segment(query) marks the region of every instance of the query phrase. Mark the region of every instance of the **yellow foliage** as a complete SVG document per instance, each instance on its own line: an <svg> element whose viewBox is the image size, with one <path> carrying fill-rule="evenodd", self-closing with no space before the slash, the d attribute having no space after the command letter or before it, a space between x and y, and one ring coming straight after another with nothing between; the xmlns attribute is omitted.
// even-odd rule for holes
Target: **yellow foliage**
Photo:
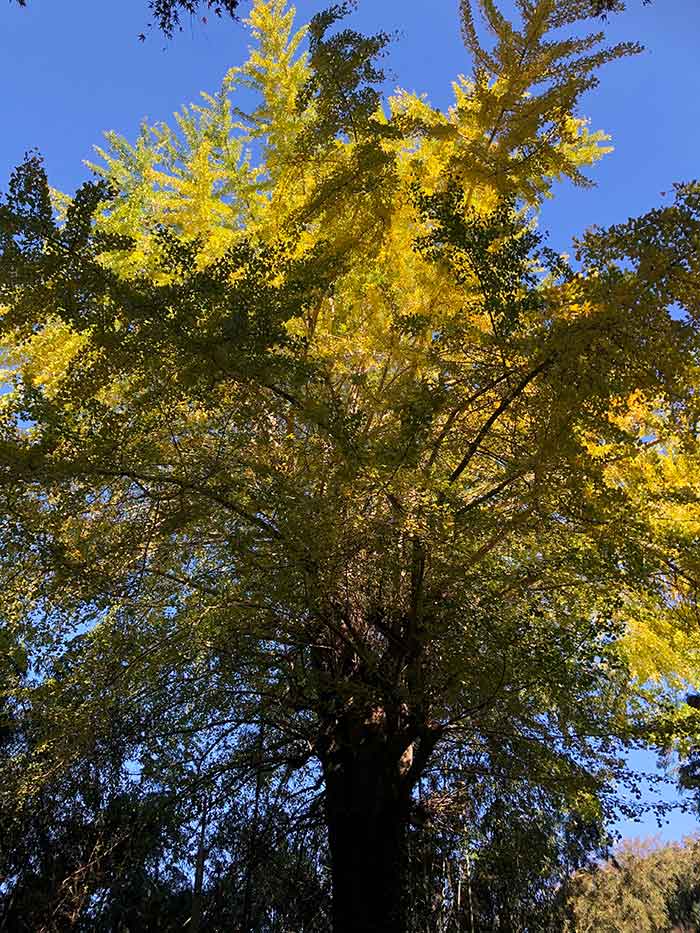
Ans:
<svg viewBox="0 0 700 933"><path fill-rule="evenodd" d="M562 40L560 28L576 22L577 0L521 0L522 23L508 23L492 0L478 4L492 32L492 48L479 41L471 4L461 3L464 37L474 60L473 74L456 78L453 106L439 112L423 97L400 90L381 105L344 71L316 73L284 0L254 0L248 21L254 42L245 65L228 71L220 91L177 113L174 126L143 127L134 145L110 133L99 171L115 190L92 221L103 251L75 273L89 294L82 331L60 316L63 282L40 282L56 309L19 302L19 331L7 326L6 376L18 389L3 405L3 462L23 480L36 472L52 491L26 502L29 527L49 522L51 585L68 618L77 605L106 605L130 627L140 611L157 632L176 618L180 636L202 624L213 638L242 632L264 646L303 646L294 663L320 665L307 689L318 711L322 684L340 678L340 709L386 688L399 711L410 706L429 735L433 721L470 732L474 719L517 709L525 731L544 721L568 736L567 714L586 741L584 707L619 725L627 715L617 707L655 682L680 686L700 680L700 648L693 624L700 529L700 453L692 425L699 368L691 336L667 312L677 293L614 261L620 241L634 256L639 243L618 232L574 273L565 257L546 257L534 232L537 209L561 177L585 185L583 171L610 149L577 110L598 66L634 50L630 45L598 52L598 36ZM248 113L240 106L241 90L256 92L257 105ZM30 439L19 429L28 410L36 419ZM67 225L69 205L54 198ZM596 811L584 794L575 806Z"/></svg>
<svg viewBox="0 0 700 933"><path fill-rule="evenodd" d="M2 360L6 367L4 371L4 381L12 382L18 379L42 389L48 398L54 398L60 390L70 365L76 356L89 340L88 333L77 333L63 321L57 318L48 320L40 330L29 338L14 344L8 343L2 356Z"/></svg>

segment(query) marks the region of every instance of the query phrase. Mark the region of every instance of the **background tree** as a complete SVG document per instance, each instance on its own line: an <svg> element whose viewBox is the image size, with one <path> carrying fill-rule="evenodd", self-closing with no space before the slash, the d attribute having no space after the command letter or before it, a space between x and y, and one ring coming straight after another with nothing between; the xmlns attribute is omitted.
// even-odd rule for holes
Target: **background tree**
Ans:
<svg viewBox="0 0 700 933"><path fill-rule="evenodd" d="M681 931L692 933L700 927L700 847L696 838L688 838L683 842L660 846L649 840L628 842L618 849L609 861L591 871L581 873L576 877L574 890L569 905L572 916L568 929L582 933L604 929L620 933L655 933L659 931Z"/></svg>
<svg viewBox="0 0 700 933"><path fill-rule="evenodd" d="M0 930L52 933L67 930L113 933L126 928L135 931L195 929L265 931L272 932L328 930L329 893L320 815L307 812L299 819L294 796L259 772L250 776L243 768L221 771L222 756L212 752L222 739L220 729L183 729L173 716L149 731L147 745L135 739L158 712L143 698L139 710L130 710L137 722L110 715L112 733L83 743L72 764L43 781L40 793L24 799L3 795L0 816L2 843L0 847ZM39 758L43 736L29 706L14 711L12 726L5 729L1 751L4 776L9 778L21 748ZM71 663L63 661L61 677Z"/></svg>
<svg viewBox="0 0 700 933"><path fill-rule="evenodd" d="M480 5L494 42L481 43L472 9L462 6L462 28L476 68L455 84L455 105L445 114L405 91L381 102L377 61L387 39L334 28L344 9L333 8L293 35L291 12L274 0L255 3L250 19L256 43L247 64L228 73L221 92L180 113L176 128L145 129L134 146L111 135L99 182L86 185L71 199L51 192L40 161L31 156L13 177L0 216L0 301L8 388L2 406L0 610L11 639L28 653L32 679L10 693L16 703L31 702L39 742L13 756L4 792L36 794L54 769L69 768L116 720L141 768L165 785L164 768L185 777L197 760L230 801L259 799L263 780L307 814L321 804L327 831L335 931L406 930L407 834L419 802L421 780L434 772L445 800L479 799L474 772L516 774L594 822L609 806L625 744L668 733L674 683L697 680L691 545L697 530L697 271L700 195L697 185L678 186L675 204L626 225L583 238L577 270L543 249L531 216L561 176L585 185L583 170L606 150L576 110L601 65L636 50L631 44L600 50L600 34L562 40L559 30L579 23L581 3L521 0L521 28L509 24L490 1ZM257 92L257 109L245 113L234 96L240 87ZM200 840L208 834L209 809L199 797Z"/></svg>
<svg viewBox="0 0 700 933"><path fill-rule="evenodd" d="M551 933L563 929L568 884L574 872L607 853L605 825L599 816L569 810L565 794L517 775L490 770L472 781L468 796L460 801L440 793L433 780L422 781L419 813L424 819L414 824L409 835L409 930L422 933L434 930L494 933L498 931L527 931L531 933Z"/></svg>
<svg viewBox="0 0 700 933"><path fill-rule="evenodd" d="M700 807L700 800L698 796L698 788L700 788L700 748L698 744L699 723L698 714L700 707L700 695L691 692L686 698L686 702L689 712L685 722L686 726L684 740L680 746L682 759L678 774L680 787L693 793L695 808Z"/></svg>

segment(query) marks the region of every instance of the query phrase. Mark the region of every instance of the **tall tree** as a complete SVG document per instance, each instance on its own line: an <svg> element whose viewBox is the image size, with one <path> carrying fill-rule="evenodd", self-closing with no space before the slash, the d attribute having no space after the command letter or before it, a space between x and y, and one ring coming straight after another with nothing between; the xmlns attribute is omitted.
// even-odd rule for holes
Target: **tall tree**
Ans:
<svg viewBox="0 0 700 933"><path fill-rule="evenodd" d="M479 768L511 772L565 794L570 809L595 816L608 804L623 745L668 728L669 684L698 677L692 630L692 544L697 524L697 282L700 188L679 185L675 204L627 225L583 238L577 270L542 248L531 217L558 177L586 184L582 170L605 153L604 138L577 115L578 101L604 63L636 50L631 43L600 50L601 35L561 39L582 18L580 0L520 0L521 28L507 22L491 0L479 4L494 41L481 43L472 9L462 3L462 28L475 70L455 83L455 105L444 113L407 91L381 102L377 60L388 38L332 29L346 10L334 6L296 34L283 0L258 0L249 19L256 44L246 65L230 70L220 93L180 112L176 128L145 129L135 145L111 135L98 182L84 185L72 199L51 193L40 160L31 156L13 177L0 217L0 299L6 367L0 448L2 509L1 610L5 627L31 655L33 703L44 715L39 758L23 767L25 794L40 786L43 770L73 761L83 742L148 697L153 718L134 725L134 737L220 733L217 770L287 783L311 807L321 786L330 853L335 932L405 931L406 836L424 776L436 771L447 797L467 799ZM56 679L50 672L69 644L80 654L71 677ZM257 92L259 105L246 113L235 96L240 89Z"/></svg>

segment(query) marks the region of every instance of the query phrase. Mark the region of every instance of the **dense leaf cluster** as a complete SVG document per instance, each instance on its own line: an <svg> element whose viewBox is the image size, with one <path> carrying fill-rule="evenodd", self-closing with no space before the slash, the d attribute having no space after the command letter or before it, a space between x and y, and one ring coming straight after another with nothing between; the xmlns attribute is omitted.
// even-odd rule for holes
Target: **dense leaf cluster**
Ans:
<svg viewBox="0 0 700 933"><path fill-rule="evenodd" d="M577 875L572 886L569 904L570 915L567 930L587 933L605 929L613 929L622 933L655 933L662 930L697 930L700 925L700 843L697 837L689 837L681 843L661 845L652 841L631 841L616 849L609 860Z"/></svg>
<svg viewBox="0 0 700 933"><path fill-rule="evenodd" d="M71 198L51 191L42 163L33 155L14 173L0 211L0 322L5 389L0 408L0 576L6 751L0 790L5 814L26 800L13 838L33 840L23 859L53 865L60 892L92 866L79 916L117 902L126 866L115 813L155 814L163 824L132 865L151 879L169 865L168 895L196 929L222 889L241 891L235 922L279 931L320 917L338 933L404 933L415 920L508 929L547 924L562 906L560 881L602 842L602 827L620 801L620 778L636 789L623 755L631 745L690 743L697 719L678 691L700 679L696 630L700 486L698 292L700 207L696 184L677 186L674 204L580 240L577 267L545 250L534 228L535 212L561 176L585 185L585 170L607 150L576 109L603 64L635 51L631 43L601 50L601 34L560 36L588 13L578 0L518 0L523 23L509 24L490 0L479 5L495 42L481 43L472 6L463 3L462 26L475 71L454 83L455 104L443 113L408 91L381 100L378 56L387 40L340 28L338 6L296 32L284 0L258 0L251 9L251 57L226 75L221 91L178 113L174 126L144 127L134 145L111 133L98 175ZM309 902L290 899L279 870L309 891ZM78 829L91 819L107 835L76 844ZM64 808L66 837L41 836ZM107 787L91 798L85 772ZM252 838L266 860L255 869Z"/></svg>

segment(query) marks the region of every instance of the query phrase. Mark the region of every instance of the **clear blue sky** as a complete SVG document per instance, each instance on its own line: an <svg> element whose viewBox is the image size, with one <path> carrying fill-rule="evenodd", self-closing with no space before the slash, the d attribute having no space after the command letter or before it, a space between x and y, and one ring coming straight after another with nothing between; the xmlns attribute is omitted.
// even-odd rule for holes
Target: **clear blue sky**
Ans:
<svg viewBox="0 0 700 933"><path fill-rule="evenodd" d="M133 139L141 119L167 120L181 104L195 100L200 90L216 91L227 68L244 60L248 37L243 27L228 20L186 21L184 32L169 42L147 27L146 0L30 0L26 10L5 1L0 7L0 60L3 64L4 93L0 98L0 188L28 148L38 148L44 156L52 185L69 192L90 175L82 164L105 130L114 129ZM612 134L615 150L591 174L599 186L591 191L560 185L544 212L541 226L550 231L550 245L565 251L574 236L592 224L609 225L658 205L673 183L700 177L700 0L656 0L652 6L642 6L641 0L629 0L629 10L606 25L610 41L636 39L647 47L643 55L607 66L599 87L585 99L583 110L594 126ZM445 106L451 101L450 80L471 67L458 33L457 0L362 0L353 23L367 31L385 30L400 33L387 64L394 84L427 93L434 105ZM697 827L690 817L675 816L662 835L674 838ZM327 4L316 0L298 0L300 21ZM621 825L622 832L634 835L657 831L652 818L637 826ZM653 758L634 756L634 766L654 767ZM145 44L137 40L140 32L148 34Z"/></svg>

